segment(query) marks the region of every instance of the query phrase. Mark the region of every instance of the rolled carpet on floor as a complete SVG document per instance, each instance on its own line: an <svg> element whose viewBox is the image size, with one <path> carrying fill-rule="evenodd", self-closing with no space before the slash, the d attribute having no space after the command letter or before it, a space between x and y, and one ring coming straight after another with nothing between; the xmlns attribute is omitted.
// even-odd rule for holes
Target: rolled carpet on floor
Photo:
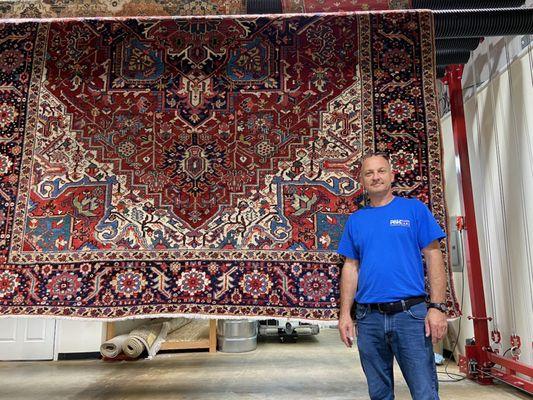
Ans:
<svg viewBox="0 0 533 400"><path fill-rule="evenodd" d="M146 348L148 354L148 358L152 358L157 353L168 334L190 323L190 319L180 318L174 318L176 319L163 320L140 326L131 331L127 338L122 345L122 350L128 357L136 358L140 356Z"/></svg>
<svg viewBox="0 0 533 400"><path fill-rule="evenodd" d="M128 356L132 358L136 358L140 356L146 348L148 352L148 358L152 357L157 353L156 344L161 341L160 337L162 332L163 323L159 322L141 326L132 331L122 347L123 352Z"/></svg>
<svg viewBox="0 0 533 400"><path fill-rule="evenodd" d="M183 318L175 318L164 321L164 325L163 327L165 330L165 334L167 335L191 323L192 321L191 319Z"/></svg>
<svg viewBox="0 0 533 400"><path fill-rule="evenodd" d="M122 348L124 344L129 337L127 333L113 337L112 339L108 340L101 344L100 348L100 352L103 357L110 358L115 358L122 352Z"/></svg>

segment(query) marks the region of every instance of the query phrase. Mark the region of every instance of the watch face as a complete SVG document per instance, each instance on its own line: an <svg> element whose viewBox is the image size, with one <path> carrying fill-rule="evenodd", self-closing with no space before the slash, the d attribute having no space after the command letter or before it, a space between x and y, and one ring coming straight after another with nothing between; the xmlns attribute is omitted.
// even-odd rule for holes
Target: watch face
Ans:
<svg viewBox="0 0 533 400"><path fill-rule="evenodd" d="M439 310L439 311L446 312L447 310L446 304L444 303L431 303L430 306L430 308L435 308Z"/></svg>

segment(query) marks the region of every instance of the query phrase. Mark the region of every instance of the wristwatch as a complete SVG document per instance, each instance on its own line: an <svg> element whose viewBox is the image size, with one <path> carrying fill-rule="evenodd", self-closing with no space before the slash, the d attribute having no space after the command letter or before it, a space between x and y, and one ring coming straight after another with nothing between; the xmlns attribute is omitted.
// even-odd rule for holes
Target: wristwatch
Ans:
<svg viewBox="0 0 533 400"><path fill-rule="evenodd" d="M428 308L434 308L444 313L448 312L447 311L447 308L446 303L429 303L428 306Z"/></svg>

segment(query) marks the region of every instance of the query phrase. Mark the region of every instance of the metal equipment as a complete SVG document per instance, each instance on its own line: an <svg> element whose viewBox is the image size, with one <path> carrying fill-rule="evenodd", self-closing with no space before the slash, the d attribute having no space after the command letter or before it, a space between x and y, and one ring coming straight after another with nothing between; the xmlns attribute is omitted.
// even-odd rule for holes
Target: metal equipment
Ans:
<svg viewBox="0 0 533 400"><path fill-rule="evenodd" d="M286 320L279 321L272 319L270 320L260 321L259 326L259 335L264 336L277 336L282 343L289 340L293 341L297 340L299 336L304 336L317 335L320 330L319 326L315 324L303 323Z"/></svg>
<svg viewBox="0 0 533 400"><path fill-rule="evenodd" d="M219 351L229 353L239 353L252 351L256 349L257 345L257 321L242 319L217 320L217 342Z"/></svg>
<svg viewBox="0 0 533 400"><path fill-rule="evenodd" d="M464 223L459 229L466 231L465 240L465 263L468 275L472 310L472 315L467 318L473 321L475 339L465 345L465 355L460 358L459 363L460 370L469 378L481 384L492 384L495 379L506 383L533 395L533 366L496 354L490 346L488 323L493 317L487 316L477 228L472 181L469 158L467 134L465 120L462 87L462 81L463 65L454 65L446 67L446 74L444 82L449 88L452 123L456 155L460 163L460 169L458 175L460 182L460 197L464 206L465 214Z"/></svg>

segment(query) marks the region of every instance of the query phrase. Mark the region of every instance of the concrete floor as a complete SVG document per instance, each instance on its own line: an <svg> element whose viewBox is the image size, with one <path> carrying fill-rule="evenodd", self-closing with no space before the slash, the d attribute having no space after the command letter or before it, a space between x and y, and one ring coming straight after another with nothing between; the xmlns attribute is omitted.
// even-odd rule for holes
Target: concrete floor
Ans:
<svg viewBox="0 0 533 400"><path fill-rule="evenodd" d="M270 399L313 400L317 399L354 400L368 398L366 382L358 361L357 350L347 350L339 340L337 330L323 329L318 336L299 339L296 343L280 343L275 339L261 340L256 351L244 354L175 353L158 355L155 359L112 363L95 360L48 362L0 362L0 399L16 400L21 399L192 399ZM485 387L465 380L457 383L441 383L441 399L474 399L485 400L532 399L526 395L505 385ZM398 399L410 399L409 393L398 369L396 376L396 393ZM449 372L457 372L455 365L450 365ZM441 380L447 378L440 373Z"/></svg>

